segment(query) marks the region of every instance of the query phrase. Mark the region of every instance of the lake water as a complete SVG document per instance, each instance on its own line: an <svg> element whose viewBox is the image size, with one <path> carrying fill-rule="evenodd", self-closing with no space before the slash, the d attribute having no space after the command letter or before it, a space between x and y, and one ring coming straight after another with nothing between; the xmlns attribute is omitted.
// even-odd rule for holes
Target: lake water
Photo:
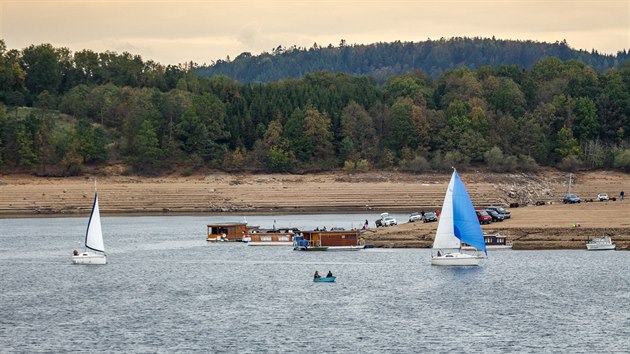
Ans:
<svg viewBox="0 0 630 354"><path fill-rule="evenodd" d="M0 352L188 352L401 352L572 352L630 352L630 251L588 252L584 250L548 251L493 251L479 268L448 268L431 266L429 249L374 249L355 252L295 252L288 248L247 246L240 243L206 243L205 238L207 222L238 220L242 217L105 217L102 221L109 263L103 267L70 265L70 253L84 237L87 218L26 219L0 219ZM373 223L374 215L307 215L247 217L248 223L271 227L275 218L278 226L359 226L366 217ZM330 270L338 277L336 283L312 283L314 270L324 273ZM344 225L352 218L359 225Z"/></svg>

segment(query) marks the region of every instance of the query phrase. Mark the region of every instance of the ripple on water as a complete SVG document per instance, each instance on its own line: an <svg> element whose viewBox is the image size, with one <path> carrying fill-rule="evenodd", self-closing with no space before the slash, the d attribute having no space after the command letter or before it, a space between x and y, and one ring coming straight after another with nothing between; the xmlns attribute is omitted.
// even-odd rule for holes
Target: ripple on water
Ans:
<svg viewBox="0 0 630 354"><path fill-rule="evenodd" d="M429 264L429 249L409 249L299 253L286 248L250 247L240 244L208 244L204 239L206 218L194 217L104 218L109 265L89 267L69 265L69 253L84 232L85 219L0 219L0 314L0 347L5 351L37 351L64 352L81 348L88 351L181 352L394 352L615 352L627 347L630 325L629 278L630 252L543 251L512 251L492 252L480 268L437 268ZM312 283L313 271L333 271L338 277L336 284Z"/></svg>

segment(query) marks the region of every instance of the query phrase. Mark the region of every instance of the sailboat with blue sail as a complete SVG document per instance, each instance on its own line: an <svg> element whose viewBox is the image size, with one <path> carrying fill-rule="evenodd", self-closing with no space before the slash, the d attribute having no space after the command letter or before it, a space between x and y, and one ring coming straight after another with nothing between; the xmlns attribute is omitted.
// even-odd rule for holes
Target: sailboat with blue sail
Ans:
<svg viewBox="0 0 630 354"><path fill-rule="evenodd" d="M434 241L431 261L433 265L460 266L478 266L481 260L487 257L487 253L483 235L476 213L467 191L455 168L448 185ZM478 250L473 254L462 252L462 243L466 243Z"/></svg>

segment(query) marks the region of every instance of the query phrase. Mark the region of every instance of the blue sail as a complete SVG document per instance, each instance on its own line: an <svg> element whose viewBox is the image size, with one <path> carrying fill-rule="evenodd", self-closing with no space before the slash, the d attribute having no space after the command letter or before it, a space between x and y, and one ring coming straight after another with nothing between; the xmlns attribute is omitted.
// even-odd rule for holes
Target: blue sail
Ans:
<svg viewBox="0 0 630 354"><path fill-rule="evenodd" d="M478 250L481 250L487 254L486 247L482 231L476 214L474 208L467 191L457 172L455 170L455 181L453 191L453 213L454 233L457 238Z"/></svg>

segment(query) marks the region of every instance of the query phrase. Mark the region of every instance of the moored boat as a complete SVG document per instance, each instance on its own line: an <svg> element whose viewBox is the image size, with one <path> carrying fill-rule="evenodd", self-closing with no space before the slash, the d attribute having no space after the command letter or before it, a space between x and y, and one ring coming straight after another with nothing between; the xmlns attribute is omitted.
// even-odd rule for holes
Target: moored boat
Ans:
<svg viewBox="0 0 630 354"><path fill-rule="evenodd" d="M209 224L207 226L207 241L221 242L234 241L242 241L244 236L248 233L249 227L248 229L247 223L233 222L225 222L227 223Z"/></svg>
<svg viewBox="0 0 630 354"><path fill-rule="evenodd" d="M616 246L612 241L610 237L609 236L605 236L603 237L597 238L590 240L588 240L586 244L587 248L587 250L615 250Z"/></svg>
<svg viewBox="0 0 630 354"><path fill-rule="evenodd" d="M487 250L495 250L508 249L512 249L512 241L508 240L506 236L499 234L484 234L484 241ZM466 244L463 244L462 247L463 250L476 250L475 248Z"/></svg>
<svg viewBox="0 0 630 354"><path fill-rule="evenodd" d="M293 237L299 233L299 229L295 228L275 228L273 229L259 229L251 230L249 233L250 240L248 244L250 246L293 246Z"/></svg>
<svg viewBox="0 0 630 354"><path fill-rule="evenodd" d="M312 231L301 231L299 235L294 235L294 250L305 251L317 250L330 251L351 251L360 250L365 248L365 241L359 230L342 230L328 231L314 230Z"/></svg>

